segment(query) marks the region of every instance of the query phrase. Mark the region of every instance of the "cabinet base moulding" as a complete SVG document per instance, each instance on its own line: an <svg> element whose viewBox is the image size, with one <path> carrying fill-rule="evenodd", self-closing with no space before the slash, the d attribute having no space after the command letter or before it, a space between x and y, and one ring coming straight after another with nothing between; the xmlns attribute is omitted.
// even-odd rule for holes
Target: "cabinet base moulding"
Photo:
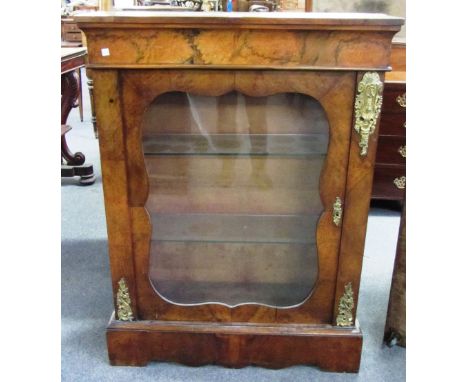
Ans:
<svg viewBox="0 0 468 382"><path fill-rule="evenodd" d="M113 314L107 328L107 340L110 364L120 366L145 366L149 361L177 362L192 366L212 364L235 368L239 368L251 365L277 369L296 365L311 365L327 371L340 372L359 372L362 344L362 333L358 325L348 328L340 328L327 325L271 324L239 323L225 323L149 321L118 321Z"/></svg>

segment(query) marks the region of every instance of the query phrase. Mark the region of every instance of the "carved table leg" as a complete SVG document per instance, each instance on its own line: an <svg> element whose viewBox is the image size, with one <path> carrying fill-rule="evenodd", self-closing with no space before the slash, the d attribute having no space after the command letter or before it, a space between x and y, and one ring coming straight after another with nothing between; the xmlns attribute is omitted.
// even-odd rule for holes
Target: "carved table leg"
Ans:
<svg viewBox="0 0 468 382"><path fill-rule="evenodd" d="M65 126L69 114L74 105L79 93L76 75L75 71L70 71L70 72L63 74L61 78L61 89L62 93L61 102L61 124ZM85 161L85 156L80 152L72 153L67 144L65 135L61 135L61 148L62 156L68 165L82 165Z"/></svg>
<svg viewBox="0 0 468 382"><path fill-rule="evenodd" d="M96 123L96 119L94 105L94 94L93 90L94 90L93 84L93 80L91 79L90 78L87 82L89 90L90 98L91 111L93 128L94 130L95 138L98 139L98 132Z"/></svg>
<svg viewBox="0 0 468 382"><path fill-rule="evenodd" d="M82 85L81 68L79 68L76 70L78 77L78 90L77 105L79 109L80 121L83 122L83 102Z"/></svg>
<svg viewBox="0 0 468 382"><path fill-rule="evenodd" d="M88 164L84 164L85 160L84 154L80 152L73 153L69 148L66 140L65 133L61 133L61 137L62 177L81 176L80 182L83 184L93 184L95 179L92 165ZM75 105L79 92L76 71L71 71L61 75L61 91L62 95L61 100L61 126L65 125L71 110ZM64 161L66 165L62 165Z"/></svg>

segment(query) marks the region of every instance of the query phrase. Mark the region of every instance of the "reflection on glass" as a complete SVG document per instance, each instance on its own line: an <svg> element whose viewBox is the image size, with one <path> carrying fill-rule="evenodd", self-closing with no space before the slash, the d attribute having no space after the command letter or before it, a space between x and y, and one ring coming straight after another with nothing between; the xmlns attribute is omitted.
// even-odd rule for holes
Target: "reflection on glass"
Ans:
<svg viewBox="0 0 468 382"><path fill-rule="evenodd" d="M153 228L150 258L150 282L160 295L176 304L222 303L231 306L248 303L285 307L296 305L305 300L313 288L317 278L316 227L322 208L319 192L319 180L328 145L328 126L324 112L319 103L310 97L300 94L285 93L264 97L251 97L235 92L216 97L207 97L172 91L158 97L144 115L143 146L150 183L150 192L146 207L150 214Z"/></svg>

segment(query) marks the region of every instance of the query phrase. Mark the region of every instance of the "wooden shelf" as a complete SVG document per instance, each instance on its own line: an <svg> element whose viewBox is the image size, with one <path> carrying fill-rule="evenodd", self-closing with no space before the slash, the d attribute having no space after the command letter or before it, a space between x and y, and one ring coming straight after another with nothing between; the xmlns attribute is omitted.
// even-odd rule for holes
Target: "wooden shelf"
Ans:
<svg viewBox="0 0 468 382"><path fill-rule="evenodd" d="M207 214L152 214L153 239L159 241L195 242L250 243L286 243L309 244L315 243L315 230L320 215L265 215Z"/></svg>
<svg viewBox="0 0 468 382"><path fill-rule="evenodd" d="M199 134L162 134L143 138L143 146L145 155L263 155L326 155L328 143L328 136L325 134L209 134L205 135Z"/></svg>

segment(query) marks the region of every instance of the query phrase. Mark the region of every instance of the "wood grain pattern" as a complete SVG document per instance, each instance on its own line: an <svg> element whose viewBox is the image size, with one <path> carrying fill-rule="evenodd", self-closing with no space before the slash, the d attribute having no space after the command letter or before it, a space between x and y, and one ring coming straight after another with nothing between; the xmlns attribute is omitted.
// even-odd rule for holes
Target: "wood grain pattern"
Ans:
<svg viewBox="0 0 468 382"><path fill-rule="evenodd" d="M359 295L360 276L361 274L369 205L372 187L373 174L378 136L378 123L375 132L370 136L368 152L366 156L361 156L359 150L359 135L354 132L352 133L348 167L348 173L346 187L346 193L344 201L343 222L343 227L341 241L341 246L336 287L334 315L334 322L338 313L339 298L343 295L345 285L351 283L354 293L354 302L353 317L356 318L356 312ZM357 75L357 83L362 79L363 73ZM381 75L382 83L384 79Z"/></svg>
<svg viewBox="0 0 468 382"><path fill-rule="evenodd" d="M302 14L234 15L164 14L100 14L77 16L78 26L86 33L89 49L89 75L93 78L97 121L99 132L113 288L121 277L126 278L137 322L125 323L112 320L107 330L109 354L112 364L142 365L151 360L177 361L192 365L215 363L232 367L241 367L250 364L271 367L283 367L295 364L314 364L328 370L357 372L363 338L357 325L344 329L334 327L338 301L346 283L352 282L357 304L366 225L378 131L371 137L368 157L359 156L358 138L353 129L353 110L356 85L365 71L374 70L382 73L389 68L391 39L402 23L401 19L383 16ZM231 308L222 304L183 305L171 303L160 296L149 281L152 234L151 209L164 207L153 203L148 191L154 186L147 170L151 161L145 162L141 138L145 111L158 96L171 92L183 92L203 96L219 96L234 91L255 97L284 93L301 93L316 99L324 109L330 130L328 152L320 176L318 190L323 211L317 226L318 275L314 288L303 303L287 308L278 308L256 304L241 305ZM344 201L343 223L338 227L332 222L333 206L337 196ZM102 48L108 48L111 55L102 55Z"/></svg>
<svg viewBox="0 0 468 382"><path fill-rule="evenodd" d="M97 122L99 127L99 141L104 198L105 204L112 284L115 296L118 289L118 281L122 278L126 279L128 285L131 301L137 301L137 296L134 272L132 244L132 231L128 198L128 188L124 129L122 125L122 106L119 94L118 73L114 71L96 71L87 70L88 77L93 79L95 92L100 95L95 98L95 105ZM133 314L138 317L138 305L133 304Z"/></svg>
<svg viewBox="0 0 468 382"><path fill-rule="evenodd" d="M107 336L109 347L109 358L112 365L121 365L144 366L150 361L173 361L192 366L215 364L237 368L253 365L277 369L298 364L314 365L326 370L341 372L358 372L362 346L362 334L359 328L334 330L329 326L295 325L288 324L262 325L243 324L233 325L213 324L209 326L185 322L145 321L127 323L111 320L108 327Z"/></svg>
<svg viewBox="0 0 468 382"><path fill-rule="evenodd" d="M333 204L336 196L344 197L344 191L352 114L355 77L354 73L304 73L298 72L284 73L272 72L178 71L139 70L122 72L122 82L123 98L126 108L123 112L128 156L130 202L132 206L144 208L148 199L148 179L141 146L141 129L144 112L147 107L158 95L168 91L184 91L204 95L217 95L236 90L248 95L259 96L291 91L306 94L318 100L325 110L330 126L330 136L329 153L322 172L320 184L320 194L324 211L317 230L320 275L312 296L301 306L285 310L255 306L239 306L230 311L219 305L210 305L182 307L171 305L164 301L155 293L148 280L149 251L135 254L137 275L141 277L138 282L140 312L143 319L154 319L156 313L159 319L176 320L202 320L215 321L224 320L236 322L282 322L329 323L331 319L340 230L333 225L331 217ZM145 221L149 223L144 212L139 214ZM263 311L261 315L256 314L259 309ZM144 230L150 234L151 229Z"/></svg>
<svg viewBox="0 0 468 382"><path fill-rule="evenodd" d="M394 34L402 23L401 19L381 15L325 14L310 13L296 14L267 13L259 17L250 13L236 13L219 15L212 13L201 17L195 12L159 12L155 15L116 12L104 15L97 13L76 16L79 28L86 31L90 66L127 67L169 65L180 65L186 67L194 65L208 66L219 65L249 67L274 65L284 68L291 67L334 68L389 69L390 52L388 47ZM109 49L110 55L102 55L102 48ZM269 44L273 39L278 44ZM132 33L137 28L139 33Z"/></svg>
<svg viewBox="0 0 468 382"><path fill-rule="evenodd" d="M248 67L253 65L260 66L303 67L326 68L331 66L338 68L364 68L377 67L385 71L389 59L387 47L391 40L391 35L387 32L367 32L372 36L365 36L358 32L322 31L324 32L260 31L255 33L251 31L227 30L200 31L190 30L163 30L156 32L152 30L144 30L128 40L126 30L98 31L91 32L88 44L88 54L93 65L117 67L121 65L178 65L187 67L191 65L206 66L210 65ZM111 51L110 56L102 56L101 51L105 47ZM355 40L352 48L344 42L349 39ZM274 46L269 43L272 39L277 40L279 44ZM211 44L214 38L218 41L216 47ZM372 56L367 55L370 50L374 52ZM99 40L99 46L92 42Z"/></svg>

